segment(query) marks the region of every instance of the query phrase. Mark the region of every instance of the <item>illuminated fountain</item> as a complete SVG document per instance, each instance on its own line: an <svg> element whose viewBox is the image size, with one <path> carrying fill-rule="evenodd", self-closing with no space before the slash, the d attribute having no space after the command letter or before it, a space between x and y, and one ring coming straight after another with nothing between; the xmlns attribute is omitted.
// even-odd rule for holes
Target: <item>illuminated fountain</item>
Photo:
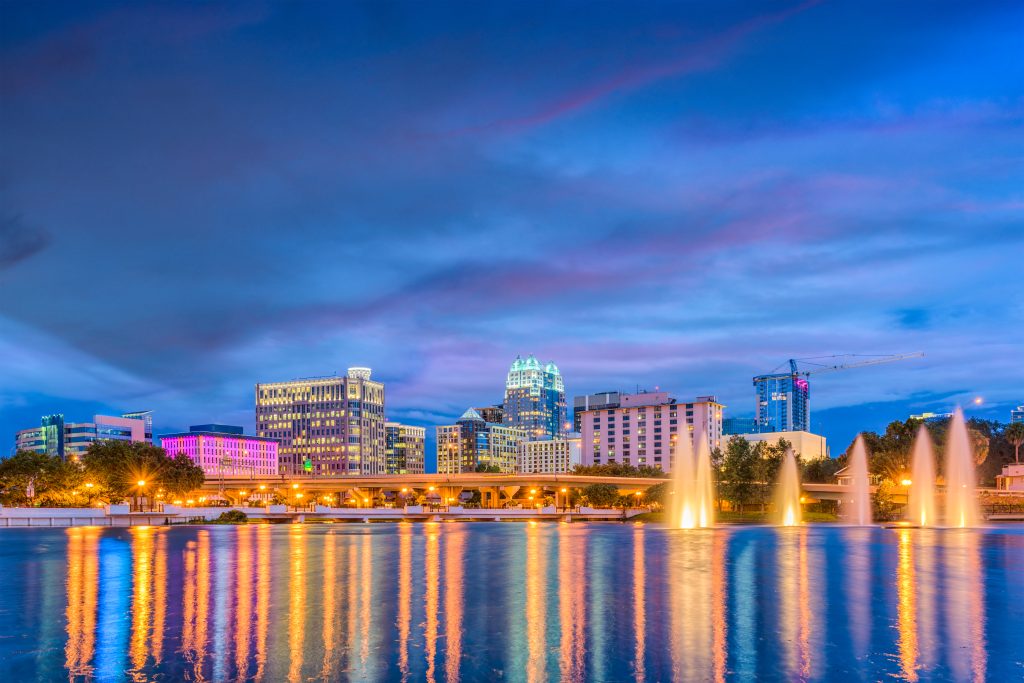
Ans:
<svg viewBox="0 0 1024 683"><path fill-rule="evenodd" d="M958 408L955 412L950 424L947 440L947 447L945 471L946 497L946 508L945 521L947 527L969 527L976 526L980 518L975 489L975 461L969 435L962 411Z"/></svg>
<svg viewBox="0 0 1024 683"><path fill-rule="evenodd" d="M860 526L871 525L870 485L868 473L866 448L862 436L858 435L853 447L848 467L852 481L851 488L851 497L844 500L843 518L847 523Z"/></svg>
<svg viewBox="0 0 1024 683"><path fill-rule="evenodd" d="M935 508L935 462L932 442L927 428L922 424L914 445L911 461L911 480L908 499L908 520L912 523L923 527L936 525L937 520Z"/></svg>
<svg viewBox="0 0 1024 683"><path fill-rule="evenodd" d="M802 517L801 510L801 490L799 474L795 456L791 449L787 449L781 466L776 494L776 506L778 521L781 526L798 526L801 522Z"/></svg>
<svg viewBox="0 0 1024 683"><path fill-rule="evenodd" d="M713 484L710 460L710 451L705 434L698 438L698 449L695 457L691 440L685 433L677 441L675 449L675 460L672 473L674 494L672 499L671 514L672 526L683 529L712 527L714 523L714 507Z"/></svg>

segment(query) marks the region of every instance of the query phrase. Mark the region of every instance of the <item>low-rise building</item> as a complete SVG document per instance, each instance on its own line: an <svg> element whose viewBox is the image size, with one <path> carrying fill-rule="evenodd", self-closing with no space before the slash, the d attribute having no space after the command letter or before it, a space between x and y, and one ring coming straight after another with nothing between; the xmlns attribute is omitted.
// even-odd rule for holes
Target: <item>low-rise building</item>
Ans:
<svg viewBox="0 0 1024 683"><path fill-rule="evenodd" d="M1024 464L1012 463L1003 467L1000 475L995 476L997 490L1018 491L1024 492Z"/></svg>
<svg viewBox="0 0 1024 683"><path fill-rule="evenodd" d="M676 439L682 433L693 440L698 433L706 435L711 449L720 447L722 442L722 415L724 407L714 396L702 396L689 403L679 403L666 392L645 392L637 394L622 394L619 407L584 410L582 416L581 465L618 463L636 466L644 465L671 471Z"/></svg>
<svg viewBox="0 0 1024 683"><path fill-rule="evenodd" d="M563 474L572 472L575 467L581 463L581 437L577 434L562 438L523 442L520 446L519 459L517 469L519 474Z"/></svg>
<svg viewBox="0 0 1024 683"><path fill-rule="evenodd" d="M829 457L826 437L803 431L787 431L783 432L735 434L730 436L737 436L751 443L766 442L774 445L783 439L790 444L794 453L805 461Z"/></svg>
<svg viewBox="0 0 1024 683"><path fill-rule="evenodd" d="M425 438L425 428L402 424L395 422L387 422L385 426L385 442L386 474L424 474Z"/></svg>
<svg viewBox="0 0 1024 683"><path fill-rule="evenodd" d="M105 440L118 440L134 442L152 442L151 413L147 419L121 416L95 415L92 422L67 423L62 414L42 416L41 426L18 431L16 435L16 449L59 456L65 459L76 460L80 458L92 443Z"/></svg>
<svg viewBox="0 0 1024 683"><path fill-rule="evenodd" d="M279 444L277 439L244 435L242 426L213 424L191 426L189 432L161 435L161 445L170 457L185 454L209 476L271 476L279 473Z"/></svg>
<svg viewBox="0 0 1024 683"><path fill-rule="evenodd" d="M1024 422L1024 405L1021 405L1016 408L1011 410L1010 421L1012 423L1020 422Z"/></svg>

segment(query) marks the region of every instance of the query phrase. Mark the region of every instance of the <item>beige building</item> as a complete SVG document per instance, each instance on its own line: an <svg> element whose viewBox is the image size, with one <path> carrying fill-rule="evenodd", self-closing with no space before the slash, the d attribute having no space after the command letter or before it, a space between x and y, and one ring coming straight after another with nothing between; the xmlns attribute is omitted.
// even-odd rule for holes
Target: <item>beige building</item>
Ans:
<svg viewBox="0 0 1024 683"><path fill-rule="evenodd" d="M996 488L1000 490L1011 491L1019 491L1024 492L1024 464L1011 463L1003 467L1001 474L996 476Z"/></svg>
<svg viewBox="0 0 1024 683"><path fill-rule="evenodd" d="M781 438L790 443L795 454L805 461L829 457L829 453L825 437L803 431L786 431L777 432L746 434L735 435L751 443L765 442L776 444Z"/></svg>
<svg viewBox="0 0 1024 683"><path fill-rule="evenodd" d="M524 474L562 474L571 472L575 467L581 463L581 439L578 435L564 438L524 442L520 445L518 472Z"/></svg>
<svg viewBox="0 0 1024 683"><path fill-rule="evenodd" d="M329 476L348 475L380 475L386 473L385 395L383 383L372 381L370 368L349 368L346 376L323 377L257 384L255 390L257 436L276 439L280 442L279 459L282 474L305 474Z"/></svg>

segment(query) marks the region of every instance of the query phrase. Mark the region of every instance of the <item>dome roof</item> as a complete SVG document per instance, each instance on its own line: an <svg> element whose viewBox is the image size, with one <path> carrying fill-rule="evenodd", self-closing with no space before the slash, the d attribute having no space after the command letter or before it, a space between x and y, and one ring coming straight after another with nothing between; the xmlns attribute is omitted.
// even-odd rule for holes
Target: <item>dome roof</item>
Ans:
<svg viewBox="0 0 1024 683"><path fill-rule="evenodd" d="M524 363L521 356L517 355L510 368L510 372L518 372L522 370Z"/></svg>
<svg viewBox="0 0 1024 683"><path fill-rule="evenodd" d="M551 374L556 375L560 374L558 368L553 361L549 361L544 368L545 372Z"/></svg>
<svg viewBox="0 0 1024 683"><path fill-rule="evenodd" d="M539 370L540 366L539 362L534 355L531 354L523 363L523 368L527 370Z"/></svg>

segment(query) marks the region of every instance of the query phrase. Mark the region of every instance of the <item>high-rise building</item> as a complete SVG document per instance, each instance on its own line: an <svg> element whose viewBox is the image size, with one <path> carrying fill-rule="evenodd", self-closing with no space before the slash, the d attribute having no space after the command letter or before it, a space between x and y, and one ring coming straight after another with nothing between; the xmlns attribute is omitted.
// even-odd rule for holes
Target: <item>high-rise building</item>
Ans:
<svg viewBox="0 0 1024 683"><path fill-rule="evenodd" d="M478 466L494 466L504 473L514 473L517 467L520 444L527 439L526 431L512 426L486 422L477 411L470 408L452 425L444 425L436 427L438 473L447 474L476 471Z"/></svg>
<svg viewBox="0 0 1024 683"><path fill-rule="evenodd" d="M1024 404L1016 408L1011 410L1011 423L1020 422L1024 422Z"/></svg>
<svg viewBox="0 0 1024 683"><path fill-rule="evenodd" d="M556 365L551 361L542 367L535 356L531 355L525 360L517 356L507 376L504 403L504 424L524 430L530 440L559 437L566 432L566 407L564 383Z"/></svg>
<svg viewBox="0 0 1024 683"><path fill-rule="evenodd" d="M582 413L588 410L614 408L620 406L621 396L621 392L617 391L610 391L582 396L578 396L574 397L573 415L573 430L580 433L582 429Z"/></svg>
<svg viewBox="0 0 1024 683"><path fill-rule="evenodd" d="M756 396L756 431L761 433L784 431L810 431L810 418L809 385L807 379L794 372L790 373L763 375L752 378Z"/></svg>
<svg viewBox="0 0 1024 683"><path fill-rule="evenodd" d="M372 381L370 368L349 368L347 375L301 379L289 381L257 384L255 390L257 436L279 440L279 460L281 473L288 475L308 474L318 476L378 475L386 473L385 440L385 393L383 383Z"/></svg>
<svg viewBox="0 0 1024 683"><path fill-rule="evenodd" d="M581 463L581 438L577 433L563 438L521 442L517 472L521 474L564 474L572 472L576 466Z"/></svg>
<svg viewBox="0 0 1024 683"><path fill-rule="evenodd" d="M160 436L161 445L170 457L185 454L209 476L272 476L279 473L278 454L278 443L276 439L243 435L243 427L217 424L192 425L188 432Z"/></svg>
<svg viewBox="0 0 1024 683"><path fill-rule="evenodd" d="M676 439L683 433L692 439L702 433L707 435L709 445L712 449L720 447L722 442L722 414L724 406L713 396L702 396L689 403L678 403L665 392L648 392L633 395L623 394L618 408L584 410L582 417L581 461L583 465L618 463L636 466L647 465L670 472Z"/></svg>
<svg viewBox="0 0 1024 683"><path fill-rule="evenodd" d="M95 415L93 422L67 423L61 413L42 417L41 426L19 431L16 435L16 449L25 450L59 456L65 459L77 460L93 442L105 440L122 440L134 442L152 442L151 430L147 437L145 420L122 416Z"/></svg>
<svg viewBox="0 0 1024 683"><path fill-rule="evenodd" d="M425 428L401 424L396 422L387 422L385 426L386 442L385 440L386 468L386 474L424 474L425 438Z"/></svg>

